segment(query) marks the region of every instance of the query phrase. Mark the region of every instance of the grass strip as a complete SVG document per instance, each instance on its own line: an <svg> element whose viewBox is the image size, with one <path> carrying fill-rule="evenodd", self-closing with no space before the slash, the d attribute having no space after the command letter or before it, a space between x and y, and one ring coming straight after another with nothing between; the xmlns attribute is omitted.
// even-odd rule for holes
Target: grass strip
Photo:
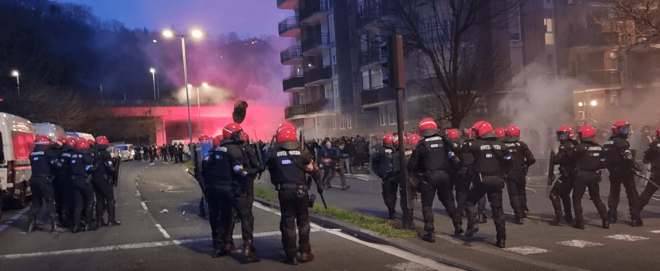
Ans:
<svg viewBox="0 0 660 271"><path fill-rule="evenodd" d="M390 222L383 219L361 214L355 211L342 209L337 207L329 206L326 211L321 202L316 202L310 212L329 217L369 230L375 232L381 236L395 238L401 238L416 237L417 235L416 231L399 229L395 228ZM258 187L254 187L254 195L268 201L278 201L278 191L271 191ZM320 197L316 199L320 201Z"/></svg>
<svg viewBox="0 0 660 271"><path fill-rule="evenodd" d="M194 173L194 167L192 161L193 160L190 160L186 162L186 167L188 168L189 172Z"/></svg>

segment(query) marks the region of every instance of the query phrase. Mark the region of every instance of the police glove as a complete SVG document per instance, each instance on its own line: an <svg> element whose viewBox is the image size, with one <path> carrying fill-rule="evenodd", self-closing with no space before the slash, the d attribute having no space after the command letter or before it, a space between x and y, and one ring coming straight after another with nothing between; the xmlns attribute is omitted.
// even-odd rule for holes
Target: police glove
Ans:
<svg viewBox="0 0 660 271"><path fill-rule="evenodd" d="M632 152L629 150L625 150L624 153L623 158L626 160L633 160Z"/></svg>

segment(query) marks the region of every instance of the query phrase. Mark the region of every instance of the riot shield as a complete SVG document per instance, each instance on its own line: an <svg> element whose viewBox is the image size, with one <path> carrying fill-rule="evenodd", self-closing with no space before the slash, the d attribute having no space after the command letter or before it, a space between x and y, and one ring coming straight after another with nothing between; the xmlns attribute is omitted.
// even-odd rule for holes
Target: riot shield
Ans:
<svg viewBox="0 0 660 271"><path fill-rule="evenodd" d="M549 196L550 191L552 186L555 179L554 170L555 163L555 159L556 155L554 151L551 151L549 160L547 177L547 182L546 197Z"/></svg>
<svg viewBox="0 0 660 271"><path fill-rule="evenodd" d="M112 177L113 177L114 185L117 186L119 182L118 183L121 170L121 161L122 163L121 157L116 157L111 159L116 168Z"/></svg>

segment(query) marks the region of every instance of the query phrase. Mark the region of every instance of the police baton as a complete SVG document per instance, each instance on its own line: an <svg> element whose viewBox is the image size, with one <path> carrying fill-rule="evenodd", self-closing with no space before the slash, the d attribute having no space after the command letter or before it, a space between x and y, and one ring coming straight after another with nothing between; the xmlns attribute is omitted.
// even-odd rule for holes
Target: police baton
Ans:
<svg viewBox="0 0 660 271"><path fill-rule="evenodd" d="M643 175L642 173L638 171L634 171L638 177L640 177L646 180L647 180L648 183L650 183L657 188L660 189L660 186L652 181L652 180Z"/></svg>

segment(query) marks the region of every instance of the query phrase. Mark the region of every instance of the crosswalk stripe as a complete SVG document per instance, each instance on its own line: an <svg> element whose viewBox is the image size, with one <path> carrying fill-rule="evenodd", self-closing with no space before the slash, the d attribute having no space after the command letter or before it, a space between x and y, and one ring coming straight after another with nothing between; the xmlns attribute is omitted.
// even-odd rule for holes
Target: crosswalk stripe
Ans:
<svg viewBox="0 0 660 271"><path fill-rule="evenodd" d="M550 252L549 250L541 248L529 246L518 246L520 247L515 247L507 248L503 249L503 250L523 255L529 255L545 253Z"/></svg>
<svg viewBox="0 0 660 271"><path fill-rule="evenodd" d="M603 246L603 244L599 243L592 242L581 240L567 240L569 241L558 242L558 244L574 247L582 248L589 247L599 246Z"/></svg>
<svg viewBox="0 0 660 271"><path fill-rule="evenodd" d="M639 236L635 236L627 234L616 234L618 235L613 235L605 236L606 238L615 239L613 240L628 241L632 242L635 241L646 240L650 238Z"/></svg>

